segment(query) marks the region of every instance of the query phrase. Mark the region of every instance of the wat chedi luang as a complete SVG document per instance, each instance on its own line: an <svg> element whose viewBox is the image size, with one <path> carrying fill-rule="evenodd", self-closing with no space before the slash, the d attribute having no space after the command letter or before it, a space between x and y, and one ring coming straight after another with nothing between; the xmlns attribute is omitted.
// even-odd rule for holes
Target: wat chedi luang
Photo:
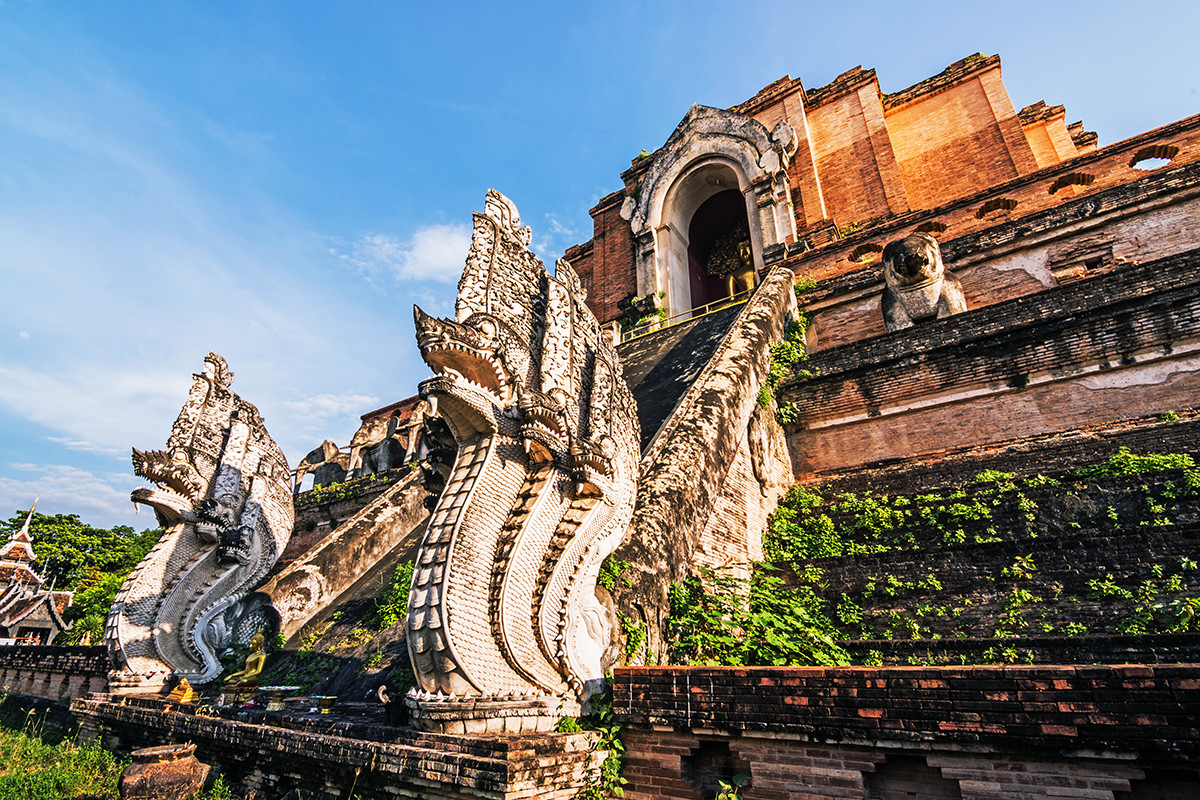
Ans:
<svg viewBox="0 0 1200 800"><path fill-rule="evenodd" d="M874 71L857 68L816 89L785 76L731 109L692 106L660 148L640 154L591 212L596 231L549 272L533 253L513 201L489 191L477 215L452 319L416 313L417 347L434 375L391 404L365 413L351 445L322 442L293 473L220 357L210 353L162 452L135 452L135 470L156 485L133 496L153 509L168 532L120 591L107 630L110 693L73 701L85 733L126 749L182 740L242 789L317 797L565 797L622 786L627 798L710 797L739 775L746 797L888 797L896 785L916 786L915 797L1043 797L1066 785L1095 800L1186 797L1200 790L1200 724L1195 715L1200 633L1191 623L1200 595L1194 555L1200 515L1194 455L1200 453L1200 322L1200 115L1106 146L1056 105L1014 106L1001 82L999 57L974 55L913 86L884 94ZM204 700L265 687L284 708L203 708ZM160 692L176 678L196 688L198 705ZM230 741L255 754L253 764L231 757Z"/></svg>

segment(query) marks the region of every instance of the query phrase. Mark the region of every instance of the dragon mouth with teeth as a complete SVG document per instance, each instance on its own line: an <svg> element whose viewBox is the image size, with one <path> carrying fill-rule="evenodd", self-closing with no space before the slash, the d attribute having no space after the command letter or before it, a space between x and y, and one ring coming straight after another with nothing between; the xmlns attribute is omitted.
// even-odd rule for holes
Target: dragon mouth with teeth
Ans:
<svg viewBox="0 0 1200 800"><path fill-rule="evenodd" d="M620 544L632 515L637 475L639 433L634 402L622 378L615 351L586 306L578 278L564 261L551 277L529 249L529 229L520 227L515 207L504 196L489 191L485 213L476 215L472 245L460 285L454 320L437 319L415 309L418 348L435 375L419 386L453 436L457 450L447 476L436 481L439 494L417 557L409 603L408 644L418 686L407 699L418 726L453 733L551 730L558 716L571 713L602 678L600 659L611 635L612 621L594 594L600 562Z"/></svg>

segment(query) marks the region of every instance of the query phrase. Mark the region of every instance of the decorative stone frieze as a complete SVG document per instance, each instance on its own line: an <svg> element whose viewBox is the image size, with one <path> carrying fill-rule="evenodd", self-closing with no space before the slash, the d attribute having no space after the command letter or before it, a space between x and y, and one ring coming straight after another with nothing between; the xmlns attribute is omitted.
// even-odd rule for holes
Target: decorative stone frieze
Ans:
<svg viewBox="0 0 1200 800"><path fill-rule="evenodd" d="M131 500L151 507L166 532L120 588L107 621L105 639L114 667L109 679L113 691L157 691L172 673L198 686L215 680L223 671L218 654L232 644L246 644L259 629L275 628L274 615L265 596L251 594L268 573L290 538L294 519L290 471L282 451L270 437L256 408L229 389L234 377L222 356L209 352L202 374L194 375L190 395L173 427L165 451L133 452L134 472L158 485L133 491Z"/></svg>
<svg viewBox="0 0 1200 800"><path fill-rule="evenodd" d="M455 320L440 320L415 310L419 348L436 375L419 388L452 435L458 451L448 470L426 470L440 495L416 560L408 617L408 646L419 686L407 698L415 722L424 729L453 733L549 731L561 715L574 713L601 679L601 655L610 638L612 621L594 594L600 563L621 543L631 518L638 474L639 429L634 401L624 381L614 348L586 306L577 276L567 262L560 260L552 277L529 249L530 228L521 226L515 206L501 194L489 190L484 213L475 215L473 240L459 288Z"/></svg>

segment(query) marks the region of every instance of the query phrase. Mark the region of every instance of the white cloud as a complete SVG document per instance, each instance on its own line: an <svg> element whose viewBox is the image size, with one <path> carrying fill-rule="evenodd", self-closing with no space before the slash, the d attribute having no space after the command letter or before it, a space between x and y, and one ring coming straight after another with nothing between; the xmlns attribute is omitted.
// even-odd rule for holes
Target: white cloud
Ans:
<svg viewBox="0 0 1200 800"><path fill-rule="evenodd" d="M0 513L6 516L13 509L27 509L35 497L40 496L38 511L49 514L64 513L76 513L86 522L96 525L130 524L136 527L155 527L156 523L153 517L133 518L134 509L129 499L129 492L139 484L133 476L110 473L94 473L71 466L54 464L12 463L6 465L9 471L22 473L21 477L0 477Z"/></svg>
<svg viewBox="0 0 1200 800"><path fill-rule="evenodd" d="M111 447L105 447L90 441L74 439L66 437L55 437L51 436L46 438L50 441L59 444L68 449L78 452L90 454L112 456L116 457L125 454L124 450Z"/></svg>
<svg viewBox="0 0 1200 800"><path fill-rule="evenodd" d="M412 280L421 281L456 282L460 275L471 243L471 228L464 224L435 224L418 229L407 241L379 233L365 235L353 244L351 254L339 254L339 258L351 265L372 282L386 275L400 281Z"/></svg>
<svg viewBox="0 0 1200 800"><path fill-rule="evenodd" d="M26 331L22 331L18 334L20 339L27 339L31 338L31 334Z"/></svg>
<svg viewBox="0 0 1200 800"><path fill-rule="evenodd" d="M186 373L140 371L96 365L78 365L69 370L54 374L19 366L11 367L0 365L0 402L25 418L67 435L53 440L82 452L96 453L123 452L134 443L147 447L146 438L153 442L165 438L186 394L190 375Z"/></svg>
<svg viewBox="0 0 1200 800"><path fill-rule="evenodd" d="M545 215L548 225L549 234L559 237L576 237L577 233L575 228L560 221L555 213L548 213Z"/></svg>
<svg viewBox="0 0 1200 800"><path fill-rule="evenodd" d="M337 417L348 415L359 416L382 405L380 398L351 392L339 394L326 393L305 397L298 400L284 401L283 405L288 411L291 418L298 422L304 423L312 427L320 426Z"/></svg>

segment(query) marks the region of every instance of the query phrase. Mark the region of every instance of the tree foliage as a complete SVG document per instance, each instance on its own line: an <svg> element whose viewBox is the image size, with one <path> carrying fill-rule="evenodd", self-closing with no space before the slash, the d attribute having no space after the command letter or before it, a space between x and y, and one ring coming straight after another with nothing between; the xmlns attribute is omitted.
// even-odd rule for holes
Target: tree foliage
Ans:
<svg viewBox="0 0 1200 800"><path fill-rule="evenodd" d="M30 524L30 533L39 569L49 584L52 580L56 589L76 592L73 604L64 615L67 622L73 622L76 627L57 641L67 644L77 643L87 637L96 644L100 641L105 620L116 593L128 575L156 543L162 533L161 529L150 529L137 533L129 526L116 526L110 529L97 528L82 522L76 514L47 515L35 513ZM0 538L6 542L24 523L27 512L18 512L0 524Z"/></svg>

